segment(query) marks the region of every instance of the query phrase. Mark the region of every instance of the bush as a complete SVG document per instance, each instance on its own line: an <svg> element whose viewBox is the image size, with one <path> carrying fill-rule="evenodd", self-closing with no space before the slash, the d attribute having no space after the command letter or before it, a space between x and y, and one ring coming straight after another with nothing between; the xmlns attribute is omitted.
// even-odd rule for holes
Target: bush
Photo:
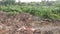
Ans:
<svg viewBox="0 0 60 34"><path fill-rule="evenodd" d="M29 13L33 15L39 16L45 18L56 19L60 19L60 8L58 7L56 7L50 6L51 7L47 6L29 6L25 5L25 6L13 5L9 5L11 6L1 6L0 9L1 10L10 14L16 14L17 12L20 13Z"/></svg>

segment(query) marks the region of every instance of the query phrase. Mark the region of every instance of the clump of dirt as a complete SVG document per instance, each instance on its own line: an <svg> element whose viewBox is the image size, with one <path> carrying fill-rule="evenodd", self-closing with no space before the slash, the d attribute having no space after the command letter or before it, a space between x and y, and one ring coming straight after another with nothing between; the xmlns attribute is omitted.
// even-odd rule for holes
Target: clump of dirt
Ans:
<svg viewBox="0 0 60 34"><path fill-rule="evenodd" d="M28 13L24 13L20 14L10 15L4 12L0 12L0 34L47 34L45 33L50 34L52 30L55 29L59 29L60 31L59 25L60 27L59 23L60 25L60 21L53 20L40 18L41 17L34 16ZM17 30L22 27L22 25L23 27L24 25L23 30L19 31L21 30L17 31ZM24 26L29 26L27 28ZM35 29L34 31L31 30ZM47 31L44 33L42 32ZM49 32L47 32L48 30ZM24 30L24 28L25 28L25 29ZM33 28L34 29L32 29L32 28ZM26 31L26 29L27 29L27 30ZM30 30L29 31L29 29L30 29ZM53 30L53 32L54 32L54 31ZM53 33L52 32L52 34L53 34ZM59 34L60 34L60 33L59 32ZM50 31L50 30L51 30L51 31Z"/></svg>

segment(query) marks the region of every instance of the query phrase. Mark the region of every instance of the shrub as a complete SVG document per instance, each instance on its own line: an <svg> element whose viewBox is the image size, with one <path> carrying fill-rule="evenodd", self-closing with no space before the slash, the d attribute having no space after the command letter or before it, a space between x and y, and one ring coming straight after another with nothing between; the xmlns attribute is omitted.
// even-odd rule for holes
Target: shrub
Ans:
<svg viewBox="0 0 60 34"><path fill-rule="evenodd" d="M20 13L29 13L33 15L39 16L45 18L56 19L60 19L60 8L58 7L57 7L49 6L51 7L47 6L29 6L27 5L23 6L15 5L4 6L4 5L0 7L0 11L1 10L10 14L16 14L17 12Z"/></svg>

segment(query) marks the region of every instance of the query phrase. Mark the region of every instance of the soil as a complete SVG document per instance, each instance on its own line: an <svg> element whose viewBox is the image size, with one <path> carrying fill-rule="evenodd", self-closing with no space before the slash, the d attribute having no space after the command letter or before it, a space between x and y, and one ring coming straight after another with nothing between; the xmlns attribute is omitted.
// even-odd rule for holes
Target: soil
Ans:
<svg viewBox="0 0 60 34"><path fill-rule="evenodd" d="M60 20L56 20L44 19L40 17L34 16L28 13L24 13L20 14L10 15L4 12L0 12L0 34L60 34ZM30 30L26 28L24 30L24 28L20 30L17 30L22 27L23 25L25 27L26 25L29 29L30 26ZM31 28L35 29L33 32L31 29ZM26 31L26 29L27 29L27 30Z"/></svg>

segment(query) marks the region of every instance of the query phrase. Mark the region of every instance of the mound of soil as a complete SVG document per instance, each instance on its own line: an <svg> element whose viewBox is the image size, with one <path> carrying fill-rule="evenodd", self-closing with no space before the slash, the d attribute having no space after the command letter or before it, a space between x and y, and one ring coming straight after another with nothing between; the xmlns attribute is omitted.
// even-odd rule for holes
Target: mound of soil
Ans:
<svg viewBox="0 0 60 34"><path fill-rule="evenodd" d="M15 15L10 15L4 12L0 12L0 34L55 34L55 33L57 34L60 34L59 32L60 32L60 27L59 26L60 26L60 21L56 21L56 20L44 19L39 17L41 17L34 16L28 13L23 13L23 14L15 14ZM25 27L25 26L28 26L28 28L30 27L30 29L33 28L33 29L36 29L33 31L28 29L26 30L26 28L25 29L23 28L22 30L16 31L23 26ZM57 32L57 33L56 33Z"/></svg>

